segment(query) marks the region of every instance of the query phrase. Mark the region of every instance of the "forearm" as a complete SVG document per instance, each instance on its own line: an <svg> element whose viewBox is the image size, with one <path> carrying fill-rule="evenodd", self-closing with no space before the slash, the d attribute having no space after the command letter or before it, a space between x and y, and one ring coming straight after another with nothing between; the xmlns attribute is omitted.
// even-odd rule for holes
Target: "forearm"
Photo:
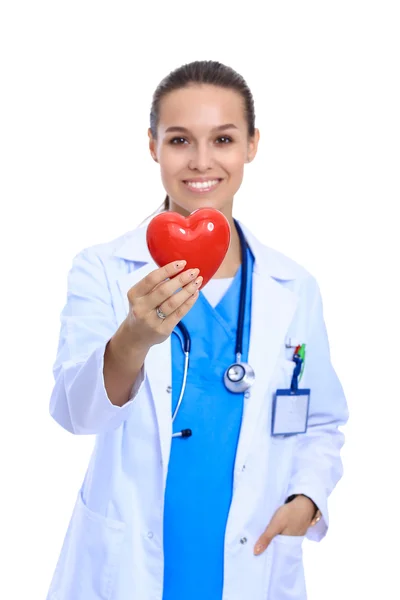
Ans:
<svg viewBox="0 0 400 600"><path fill-rule="evenodd" d="M125 320L107 344L104 356L104 366L103 370L104 382L108 397L113 405L121 407L128 402L134 385L144 364L149 348L143 346L139 343L133 343L128 324Z"/></svg>
<svg viewBox="0 0 400 600"><path fill-rule="evenodd" d="M288 496L296 494L304 495L312 500L322 514L322 518L318 525L308 532L308 537L319 541L326 533L329 523L329 519L327 502L329 497L342 475L343 470L340 452L344 439L343 435L333 423L328 425L310 427L307 433L299 440L296 448L292 474L287 491Z"/></svg>

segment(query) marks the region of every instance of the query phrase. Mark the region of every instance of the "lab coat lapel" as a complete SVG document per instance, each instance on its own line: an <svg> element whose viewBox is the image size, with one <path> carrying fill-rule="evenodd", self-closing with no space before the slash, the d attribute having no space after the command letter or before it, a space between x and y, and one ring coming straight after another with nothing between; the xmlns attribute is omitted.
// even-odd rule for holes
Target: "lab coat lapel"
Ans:
<svg viewBox="0 0 400 600"><path fill-rule="evenodd" d="M255 259L253 278L250 344L248 362L253 367L255 374L255 381L245 402L240 438L237 453L237 463L243 465L253 441L260 413L264 405L268 400L267 392L272 382L273 374L283 347L288 329L294 315L297 303L296 295L271 276L266 254L267 250L248 232L244 229Z"/></svg>
<svg viewBox="0 0 400 600"><path fill-rule="evenodd" d="M157 423L160 442L162 460L164 467L164 477L166 474L166 465L168 464L172 432L171 407L171 398L172 394L166 390L171 384L171 354L170 337L165 342L153 346L146 357L145 366L147 379L150 385ZM129 302L127 296L129 289L136 284L152 271L158 267L151 259L150 262L140 266L127 275L124 276L118 280L118 286L122 296L126 315L128 314L129 306Z"/></svg>

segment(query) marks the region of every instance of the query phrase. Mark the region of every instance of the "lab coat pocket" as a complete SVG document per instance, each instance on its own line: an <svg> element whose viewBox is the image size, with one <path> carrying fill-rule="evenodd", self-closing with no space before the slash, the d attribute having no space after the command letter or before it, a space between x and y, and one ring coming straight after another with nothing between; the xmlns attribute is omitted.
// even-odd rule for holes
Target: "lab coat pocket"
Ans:
<svg viewBox="0 0 400 600"><path fill-rule="evenodd" d="M302 546L305 536L293 536L277 535L272 542L273 547L271 576L269 585L268 600L306 600L307 596L304 575L302 552Z"/></svg>
<svg viewBox="0 0 400 600"><path fill-rule="evenodd" d="M50 590L48 600L107 600L111 599L120 559L126 526L123 522L107 518L90 510L84 503L80 492L78 497Z"/></svg>

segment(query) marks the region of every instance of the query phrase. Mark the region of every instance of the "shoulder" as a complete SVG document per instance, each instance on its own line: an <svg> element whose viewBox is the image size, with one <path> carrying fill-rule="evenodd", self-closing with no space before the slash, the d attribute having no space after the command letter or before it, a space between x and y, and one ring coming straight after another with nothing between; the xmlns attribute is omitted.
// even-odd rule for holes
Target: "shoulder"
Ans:
<svg viewBox="0 0 400 600"><path fill-rule="evenodd" d="M301 307L311 307L319 297L320 293L317 281L313 274L306 268L292 258L277 250L263 243L247 228L241 224L251 250L255 258L255 268L261 277L269 277L279 285L297 296Z"/></svg>
<svg viewBox="0 0 400 600"><path fill-rule="evenodd" d="M265 245L263 245L263 249L265 257L266 263L269 267L271 276L278 280L292 280L303 281L311 277L312 277L311 273L303 266L298 263L294 259L275 249Z"/></svg>
<svg viewBox="0 0 400 600"><path fill-rule="evenodd" d="M284 282L294 281L301 282L313 277L309 271L305 267L301 265L292 258L277 250L265 244L252 233L245 225L241 224L246 239L255 258L256 264L258 263L258 268L261 273L268 275L277 281Z"/></svg>
<svg viewBox="0 0 400 600"><path fill-rule="evenodd" d="M146 239L146 227L138 227L108 241L95 244L84 248L76 255L75 260L87 260L94 263L101 264L107 269L113 266L117 268L119 263L123 263L128 260L135 262L146 262L150 256L147 248Z"/></svg>

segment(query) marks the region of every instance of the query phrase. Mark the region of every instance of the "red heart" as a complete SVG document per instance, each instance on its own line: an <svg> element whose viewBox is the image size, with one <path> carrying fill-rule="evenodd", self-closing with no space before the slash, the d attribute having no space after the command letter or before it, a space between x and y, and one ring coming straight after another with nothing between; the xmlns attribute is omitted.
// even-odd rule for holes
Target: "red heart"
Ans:
<svg viewBox="0 0 400 600"><path fill-rule="evenodd" d="M182 259L188 261L184 269L199 268L203 279L202 288L206 285L219 268L228 250L230 242L230 226L226 217L219 210L208 208L195 210L187 219L176 212L167 211L158 215L152 219L148 226L147 233L147 243L150 253L157 265L161 267L173 261Z"/></svg>

